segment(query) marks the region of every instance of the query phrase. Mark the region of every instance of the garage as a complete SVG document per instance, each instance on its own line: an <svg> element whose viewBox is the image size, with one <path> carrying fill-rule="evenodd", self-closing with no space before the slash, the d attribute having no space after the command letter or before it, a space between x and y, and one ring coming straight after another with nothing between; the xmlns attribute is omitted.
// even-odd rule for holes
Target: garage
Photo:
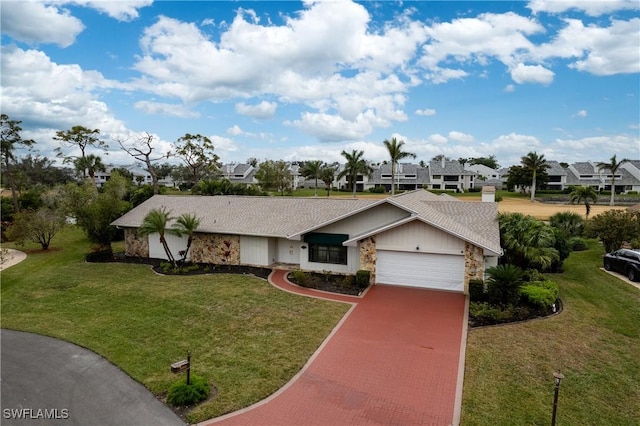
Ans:
<svg viewBox="0 0 640 426"><path fill-rule="evenodd" d="M376 283L385 284L464 292L464 256L458 255L408 252L385 250L378 250L376 261Z"/></svg>

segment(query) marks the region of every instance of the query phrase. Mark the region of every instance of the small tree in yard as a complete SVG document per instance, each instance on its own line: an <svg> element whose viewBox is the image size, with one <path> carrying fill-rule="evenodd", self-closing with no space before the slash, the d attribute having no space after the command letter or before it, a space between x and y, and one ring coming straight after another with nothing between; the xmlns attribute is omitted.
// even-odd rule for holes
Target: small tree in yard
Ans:
<svg viewBox="0 0 640 426"><path fill-rule="evenodd" d="M578 203L582 202L585 206L586 213L585 217L587 221L591 210L591 204L597 202L597 194L593 187L589 186L579 186L574 188L570 195L570 204Z"/></svg>
<svg viewBox="0 0 640 426"><path fill-rule="evenodd" d="M599 214L594 217L587 222L584 233L587 237L598 238L603 244L607 252L611 252L621 248L623 242L627 242L640 241L640 212L636 211L610 210Z"/></svg>
<svg viewBox="0 0 640 426"><path fill-rule="evenodd" d="M490 268L485 271L489 277L487 281L489 298L492 303L505 307L511 304L517 304L520 296L520 287L522 286L524 273L522 269L514 265L509 264L505 264Z"/></svg>
<svg viewBox="0 0 640 426"><path fill-rule="evenodd" d="M180 252L182 255L181 259L181 263L185 262L190 248L193 240L193 236L201 221L195 214L183 214L176 219L176 223L172 229L180 234L186 234L188 237L187 246L185 250Z"/></svg>
<svg viewBox="0 0 640 426"><path fill-rule="evenodd" d="M167 256L167 258L174 268L176 267L176 261L169 247L165 237L167 232L172 233L172 230L168 228L168 224L173 218L164 206L159 209L152 209L145 217L141 225L138 229L138 234L141 236L145 236L156 233L159 234L159 240Z"/></svg>
<svg viewBox="0 0 640 426"><path fill-rule="evenodd" d="M44 207L36 211L25 211L14 214L14 223L8 228L7 233L8 238L16 241L17 244L22 245L28 240L40 244L42 249L46 251L49 247L52 239L64 225L64 216L58 211Z"/></svg>

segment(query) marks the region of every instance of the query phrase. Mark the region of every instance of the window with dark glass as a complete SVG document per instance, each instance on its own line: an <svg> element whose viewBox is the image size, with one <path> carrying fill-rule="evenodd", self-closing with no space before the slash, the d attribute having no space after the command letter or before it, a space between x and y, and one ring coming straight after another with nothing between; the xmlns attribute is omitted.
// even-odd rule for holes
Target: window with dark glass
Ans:
<svg viewBox="0 0 640 426"><path fill-rule="evenodd" d="M310 262L334 264L347 264L347 247L321 244L310 244L309 259Z"/></svg>
<svg viewBox="0 0 640 426"><path fill-rule="evenodd" d="M305 242L309 244L309 261L317 263L340 264L347 265L347 248L341 244L348 239L348 235L344 234L310 233L304 237Z"/></svg>

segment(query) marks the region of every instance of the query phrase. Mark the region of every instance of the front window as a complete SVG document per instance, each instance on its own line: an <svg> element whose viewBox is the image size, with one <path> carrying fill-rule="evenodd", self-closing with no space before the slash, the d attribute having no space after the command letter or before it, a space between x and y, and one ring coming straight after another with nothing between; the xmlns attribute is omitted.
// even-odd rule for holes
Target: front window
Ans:
<svg viewBox="0 0 640 426"><path fill-rule="evenodd" d="M314 244L310 244L309 257L309 261L317 263L340 264L347 265L347 247L340 245Z"/></svg>

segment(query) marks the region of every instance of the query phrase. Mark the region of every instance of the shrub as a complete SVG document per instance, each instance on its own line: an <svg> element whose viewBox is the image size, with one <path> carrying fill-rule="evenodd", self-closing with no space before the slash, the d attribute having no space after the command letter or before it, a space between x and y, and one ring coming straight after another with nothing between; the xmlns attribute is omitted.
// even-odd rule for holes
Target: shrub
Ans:
<svg viewBox="0 0 640 426"><path fill-rule="evenodd" d="M210 388L207 382L199 376L191 375L189 386L186 382L186 377L171 385L168 391L167 398L168 403L175 406L188 406L203 401L209 396Z"/></svg>
<svg viewBox="0 0 640 426"><path fill-rule="evenodd" d="M519 289L523 282L524 271L515 265L506 264L489 268L485 271L489 277L487 281L488 299L492 304L503 306L518 303L520 296Z"/></svg>
<svg viewBox="0 0 640 426"><path fill-rule="evenodd" d="M571 248L572 251L583 251L587 249L587 247L586 243L582 238L578 237L574 237L569 240L569 244Z"/></svg>
<svg viewBox="0 0 640 426"><path fill-rule="evenodd" d="M581 215L573 212L565 211L567 212L559 212L555 214L550 217L550 225L555 228L562 230L566 235L570 237L574 237L582 235L584 225L584 221Z"/></svg>
<svg viewBox="0 0 640 426"><path fill-rule="evenodd" d="M496 194L495 197L495 202L499 202L503 201L503 195L501 194Z"/></svg>
<svg viewBox="0 0 640 426"><path fill-rule="evenodd" d="M354 276L350 275L345 275L342 280L341 285L344 288L349 288L353 287L355 279Z"/></svg>
<svg viewBox="0 0 640 426"><path fill-rule="evenodd" d="M303 287L309 287L311 283L310 281L310 277L308 273L300 270L296 270L290 273L295 283Z"/></svg>
<svg viewBox="0 0 640 426"><path fill-rule="evenodd" d="M358 270L356 273L356 284L358 288L363 289L367 288L369 284L370 280L370 271L366 270Z"/></svg>
<svg viewBox="0 0 640 426"><path fill-rule="evenodd" d="M559 291L558 285L551 281L546 280L544 281L537 281L525 284L520 289L520 293L525 300L531 305L546 310L550 309L557 299Z"/></svg>
<svg viewBox="0 0 640 426"><path fill-rule="evenodd" d="M475 325L484 325L495 324L499 322L502 318L502 311L498 308L493 306L486 302L470 302L469 307L469 315L472 319Z"/></svg>
<svg viewBox="0 0 640 426"><path fill-rule="evenodd" d="M479 279L473 279L469 281L469 289L470 301L477 302L483 302L487 301L487 293L485 292L485 288L484 281Z"/></svg>
<svg viewBox="0 0 640 426"><path fill-rule="evenodd" d="M385 186L375 186L377 187L369 188L368 190L369 192L374 193L385 193L386 191L384 187Z"/></svg>

